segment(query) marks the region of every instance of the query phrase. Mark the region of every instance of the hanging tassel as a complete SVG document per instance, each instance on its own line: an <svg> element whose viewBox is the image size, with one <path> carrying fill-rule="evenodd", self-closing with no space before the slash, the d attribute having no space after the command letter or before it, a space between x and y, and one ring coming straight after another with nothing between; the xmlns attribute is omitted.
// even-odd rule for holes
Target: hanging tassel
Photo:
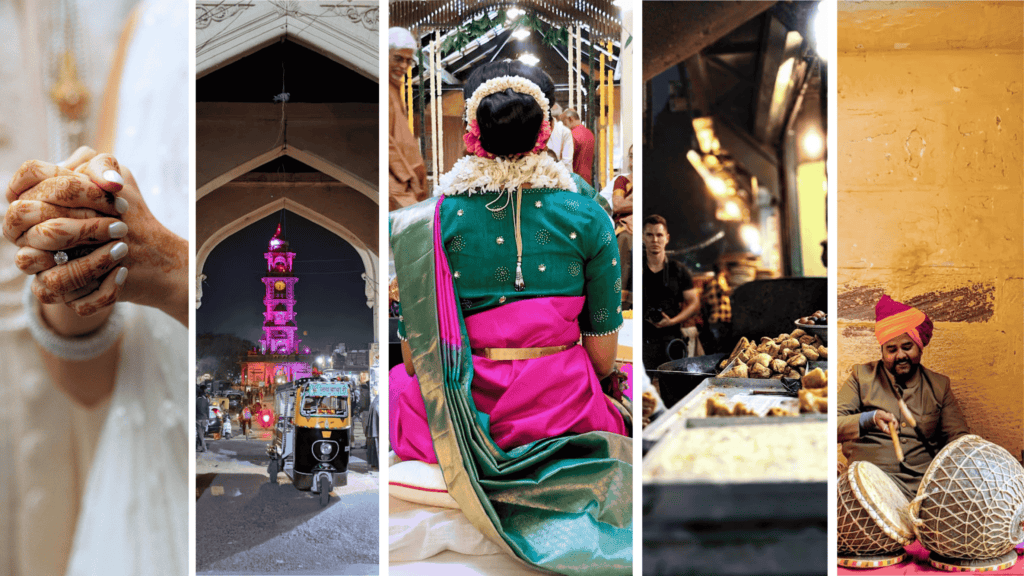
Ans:
<svg viewBox="0 0 1024 576"><path fill-rule="evenodd" d="M525 291L525 285L522 271L521 258L517 261L516 274L514 286L515 291L520 292Z"/></svg>

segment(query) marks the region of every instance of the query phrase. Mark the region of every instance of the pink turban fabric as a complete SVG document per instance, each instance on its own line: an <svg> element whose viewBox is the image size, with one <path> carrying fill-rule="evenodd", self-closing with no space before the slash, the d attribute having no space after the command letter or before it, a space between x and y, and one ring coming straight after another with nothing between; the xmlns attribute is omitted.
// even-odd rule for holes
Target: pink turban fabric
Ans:
<svg viewBox="0 0 1024 576"><path fill-rule="evenodd" d="M896 301L884 294L877 304L875 309L876 317L875 333L879 344L883 345L890 340L905 333L923 349L930 341L933 331L933 322L927 315L918 309Z"/></svg>

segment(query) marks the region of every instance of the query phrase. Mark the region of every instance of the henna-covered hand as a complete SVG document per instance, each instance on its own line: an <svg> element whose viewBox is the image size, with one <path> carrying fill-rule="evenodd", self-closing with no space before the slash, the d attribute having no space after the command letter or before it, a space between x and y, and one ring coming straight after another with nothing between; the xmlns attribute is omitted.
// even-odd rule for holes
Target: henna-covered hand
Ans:
<svg viewBox="0 0 1024 576"><path fill-rule="evenodd" d="M26 274L39 274L32 287L41 301L64 301L79 314L90 314L120 299L163 309L183 323L187 321L188 242L165 228L150 212L130 171L109 154L99 154L88 148L81 148L62 166L30 161L21 167L8 188L7 195L12 204L4 221L3 233L21 247L15 261ZM122 241L109 243L93 252L54 269L53 251L118 239ZM125 244L127 255L112 259L111 247ZM132 283L125 283L128 268L132 269ZM109 272L116 264L122 268Z"/></svg>

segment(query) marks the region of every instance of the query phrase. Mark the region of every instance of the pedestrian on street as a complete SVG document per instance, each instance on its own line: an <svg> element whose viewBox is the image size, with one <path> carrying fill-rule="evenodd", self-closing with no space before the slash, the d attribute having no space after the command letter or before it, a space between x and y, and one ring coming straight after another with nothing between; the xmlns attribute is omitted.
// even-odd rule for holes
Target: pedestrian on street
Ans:
<svg viewBox="0 0 1024 576"><path fill-rule="evenodd" d="M196 425L199 444L198 451L202 452L206 452L207 448L205 436L208 424L210 405L206 393L205 387L199 387L196 403Z"/></svg>
<svg viewBox="0 0 1024 576"><path fill-rule="evenodd" d="M240 424L241 424L243 434L247 440L248 438L248 432L251 427L252 412L249 406L245 406L241 414Z"/></svg>
<svg viewBox="0 0 1024 576"><path fill-rule="evenodd" d="M372 401L369 406L368 415L366 424L367 454L367 462L369 468L379 469L379 423L378 400L379 396L374 396Z"/></svg>

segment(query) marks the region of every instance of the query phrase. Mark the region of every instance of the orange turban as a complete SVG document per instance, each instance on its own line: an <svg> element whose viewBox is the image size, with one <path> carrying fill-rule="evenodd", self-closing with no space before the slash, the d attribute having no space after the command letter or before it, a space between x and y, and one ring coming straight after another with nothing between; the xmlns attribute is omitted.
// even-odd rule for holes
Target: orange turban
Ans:
<svg viewBox="0 0 1024 576"><path fill-rule="evenodd" d="M905 333L923 349L929 342L932 336L933 324L930 318L923 312L918 309L896 301L887 295L883 295L876 306L876 320L875 329L876 337L880 345L884 345L888 341Z"/></svg>

